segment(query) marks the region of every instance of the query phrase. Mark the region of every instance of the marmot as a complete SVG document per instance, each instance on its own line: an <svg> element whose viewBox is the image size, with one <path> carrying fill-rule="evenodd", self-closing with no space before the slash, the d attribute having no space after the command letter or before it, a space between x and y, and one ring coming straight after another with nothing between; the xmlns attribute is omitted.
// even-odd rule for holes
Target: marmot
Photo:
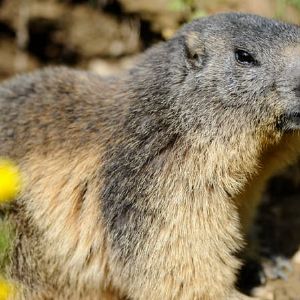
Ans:
<svg viewBox="0 0 300 300"><path fill-rule="evenodd" d="M244 246L244 238L252 221L258 200L268 178L297 157L300 123L300 27L253 15L230 13L202 18L184 26L173 38L150 49L142 55L136 65L120 78L102 78L94 74L62 68L50 68L31 74L19 76L2 84L0 88L0 155L9 157L19 163L25 180L23 191L15 202L9 213L16 232L9 272L11 277L21 284L19 299L139 299L143 300L194 299L241 299L248 298L235 289L236 274L242 264L236 254Z"/></svg>

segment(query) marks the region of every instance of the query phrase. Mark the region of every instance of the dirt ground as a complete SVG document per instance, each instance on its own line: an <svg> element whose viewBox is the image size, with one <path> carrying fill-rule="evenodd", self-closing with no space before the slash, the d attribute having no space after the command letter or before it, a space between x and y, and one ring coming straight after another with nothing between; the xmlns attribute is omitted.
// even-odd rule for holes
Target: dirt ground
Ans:
<svg viewBox="0 0 300 300"><path fill-rule="evenodd" d="M273 17L300 24L300 0L159 0L0 0L0 81L10 77L17 73L29 71L49 65L68 65L72 67L87 69L105 75L118 74L133 64L138 54L159 41L170 38L181 24L194 18L225 11L241 11L254 13L269 17ZM262 285L254 289L254 293L261 299L270 300L300 300L300 163L283 174L273 179L265 195L257 223L260 240L262 247L262 256L270 258L277 256L287 258L291 265L291 270L285 267L286 278L269 280Z"/></svg>

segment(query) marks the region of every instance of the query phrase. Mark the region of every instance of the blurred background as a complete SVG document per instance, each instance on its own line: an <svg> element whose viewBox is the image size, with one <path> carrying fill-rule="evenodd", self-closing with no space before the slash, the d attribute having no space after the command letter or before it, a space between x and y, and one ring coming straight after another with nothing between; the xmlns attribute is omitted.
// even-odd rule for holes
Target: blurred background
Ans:
<svg viewBox="0 0 300 300"><path fill-rule="evenodd" d="M102 74L115 74L133 64L135 55L158 41L170 38L173 34L182 24L195 18L219 12L230 11L240 11L254 13L269 17L273 17L298 24L300 20L300 0L246 0L242 1L234 0L0 0L0 81L16 73L32 70L50 64L62 64L96 71Z"/></svg>
<svg viewBox="0 0 300 300"><path fill-rule="evenodd" d="M294 23L300 24L300 0L134 0L0 0L0 81L10 77L17 73L29 71L49 65L66 65L76 68L85 69L97 72L103 75L116 75L133 64L138 54L157 42L170 38L182 24L193 19L220 12L237 11L253 13ZM266 193L258 220L258 233L262 247L261 254L272 260L275 255L285 256L292 265L292 271L288 271L283 263L282 267L283 273L289 273L288 279L277 279L269 282L257 291L261 299L274 300L300 300L300 163L272 180ZM8 237L2 233L0 237L0 253L7 244Z"/></svg>

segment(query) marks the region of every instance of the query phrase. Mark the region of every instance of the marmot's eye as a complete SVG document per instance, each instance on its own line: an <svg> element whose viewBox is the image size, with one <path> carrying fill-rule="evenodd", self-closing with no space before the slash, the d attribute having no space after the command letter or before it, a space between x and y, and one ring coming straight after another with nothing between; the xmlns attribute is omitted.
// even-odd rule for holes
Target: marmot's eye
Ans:
<svg viewBox="0 0 300 300"><path fill-rule="evenodd" d="M238 63L245 65L252 65L256 64L256 61L253 56L249 53L243 50L238 49L236 50L235 51L235 57Z"/></svg>

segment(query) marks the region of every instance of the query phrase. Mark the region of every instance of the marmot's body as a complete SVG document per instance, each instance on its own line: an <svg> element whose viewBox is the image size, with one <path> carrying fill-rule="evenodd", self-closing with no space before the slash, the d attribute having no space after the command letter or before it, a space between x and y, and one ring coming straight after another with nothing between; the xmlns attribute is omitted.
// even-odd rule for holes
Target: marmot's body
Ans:
<svg viewBox="0 0 300 300"><path fill-rule="evenodd" d="M254 16L239 14L223 14L197 21L186 26L172 39L146 52L138 64L121 79L103 79L88 73L57 68L19 77L0 86L0 155L12 158L20 164L26 181L24 191L16 201L10 217L16 225L17 235L10 274L23 285L23 296L27 299L154 299L243 299L242 295L234 290L235 276L241 264L235 254L243 247L243 237L251 223L260 194L267 179L274 173L296 157L299 139L294 132L299 126L300 28Z"/></svg>

